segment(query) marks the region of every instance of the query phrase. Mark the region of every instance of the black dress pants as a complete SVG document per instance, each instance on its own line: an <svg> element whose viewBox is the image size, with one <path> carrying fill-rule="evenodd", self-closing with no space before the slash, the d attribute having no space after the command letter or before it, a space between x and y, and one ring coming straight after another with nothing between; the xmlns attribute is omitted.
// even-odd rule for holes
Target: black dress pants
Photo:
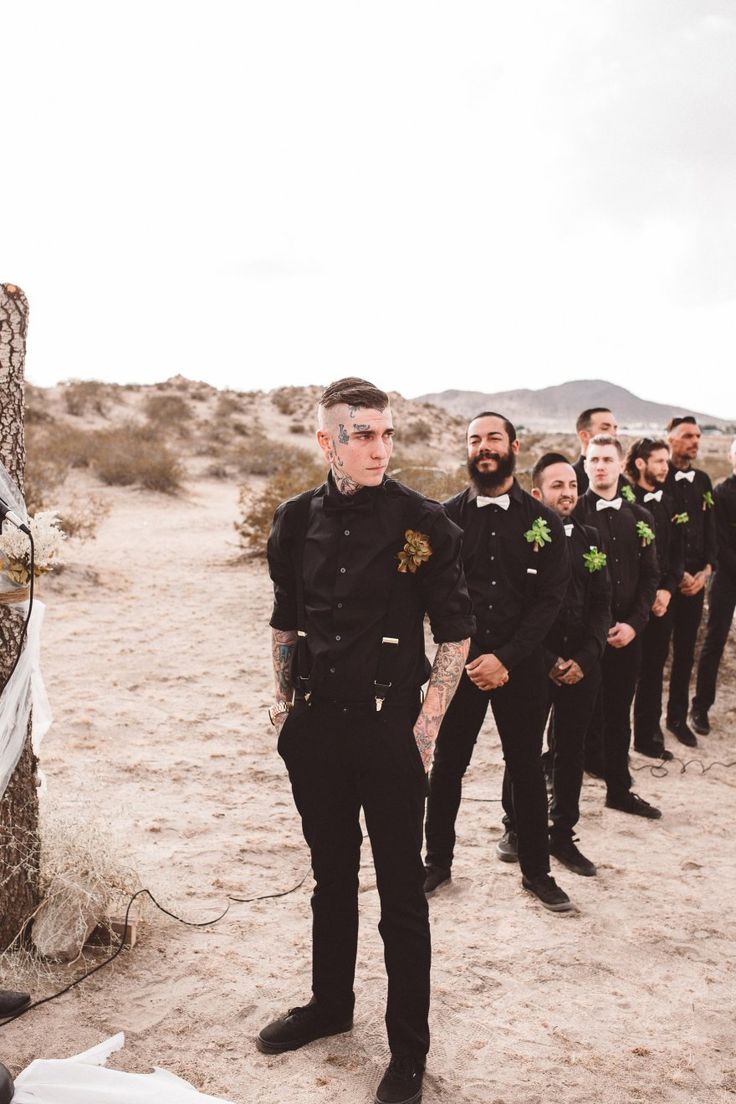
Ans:
<svg viewBox="0 0 736 1104"><path fill-rule="evenodd" d="M362 837L358 816L362 805L373 855L381 907L380 930L388 979L386 1025L391 1053L423 1061L429 1047L428 1022L431 950L428 909L423 890L424 870L421 855L426 776L412 730L419 708L419 694L408 704L385 703L379 714L372 703L352 704L323 702L299 703L284 723L277 747L286 764L306 841L310 848L315 886L312 898L313 928L313 995L320 1006L338 1016L351 1014L354 1003L353 988L358 940L358 878Z"/></svg>
<svg viewBox="0 0 736 1104"><path fill-rule="evenodd" d="M689 688L693 665L696 642L704 604L704 588L697 595L689 597L675 591L671 604L673 615L672 650L672 659L667 710L667 720L679 723L686 721L689 703Z"/></svg>
<svg viewBox="0 0 736 1104"><path fill-rule="evenodd" d="M652 614L642 636L642 658L634 705L634 744L646 744L661 742L661 715L664 669L669 649L673 626L672 607L674 596L663 617L657 617Z"/></svg>
<svg viewBox="0 0 736 1104"><path fill-rule="evenodd" d="M580 682L569 686L558 686L548 678L552 714L553 736L549 737L552 780L552 799L550 809L551 835L558 839L571 839L580 814L579 803L583 777L585 738L601 685L601 667L597 663Z"/></svg>
<svg viewBox="0 0 736 1104"><path fill-rule="evenodd" d="M602 687L601 696L604 767L604 774L608 793L614 797L621 797L631 789L631 778L628 767L628 756L631 732L630 715L641 657L641 638L637 635L628 646L619 649L606 645L601 663Z"/></svg>
<svg viewBox="0 0 736 1104"><path fill-rule="evenodd" d="M706 712L713 704L716 697L716 685L719 666L732 623L736 606L736 580L721 570L717 570L714 575L709 594L709 614L706 635L698 666L695 696L693 700L693 707Z"/></svg>
<svg viewBox="0 0 736 1104"><path fill-rule="evenodd" d="M549 871L549 849L547 825L547 798L541 759L544 724L546 715L546 675L540 649L511 669L508 683L492 691L480 691L464 673L442 723L436 745L430 784L426 823L427 863L447 868L451 868L456 840L455 823L461 800L463 774L470 762L476 740L490 702L500 737L505 762L503 801L507 816L513 817L518 837L519 859L522 873L531 879Z"/></svg>

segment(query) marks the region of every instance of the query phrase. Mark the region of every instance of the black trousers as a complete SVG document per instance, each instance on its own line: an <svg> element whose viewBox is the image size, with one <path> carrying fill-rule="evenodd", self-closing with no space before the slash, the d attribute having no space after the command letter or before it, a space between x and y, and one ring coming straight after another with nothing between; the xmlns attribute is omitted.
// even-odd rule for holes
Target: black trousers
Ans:
<svg viewBox="0 0 736 1104"><path fill-rule="evenodd" d="M706 712L713 704L716 697L716 687L718 671L724 648L727 641L736 608L736 580L720 570L715 572L709 594L709 614L706 635L697 670L696 692L693 701L693 706Z"/></svg>
<svg viewBox="0 0 736 1104"><path fill-rule="evenodd" d="M464 671L459 685L442 722L435 749L425 827L428 863L448 868L452 865L456 840L455 823L461 800L463 776L470 762L476 740L490 702L501 740L505 763L503 802L507 817L512 817L517 830L520 867L528 878L549 872L549 854L546 789L541 764L542 741L546 711L546 675L540 649L512 669L508 683L490 692L477 689Z"/></svg>
<svg viewBox="0 0 736 1104"><path fill-rule="evenodd" d="M664 669L669 649L673 626L672 605L673 598L663 617L657 617L652 614L642 636L642 657L634 704L634 736L635 744L657 742L661 742L661 715Z"/></svg>
<svg viewBox="0 0 736 1104"><path fill-rule="evenodd" d="M641 639L638 635L630 644L623 648L606 647L601 662L602 685L600 698L602 714L604 773L608 793L616 798L623 795L631 789L631 778L628 767L628 756L631 732L630 715L641 657Z"/></svg>
<svg viewBox="0 0 736 1104"><path fill-rule="evenodd" d="M689 703L689 688L694 660L696 641L703 610L704 598L704 589L696 595L689 597L675 591L671 604L673 615L672 650L672 659L667 710L667 719L676 722L686 721Z"/></svg>
<svg viewBox="0 0 736 1104"><path fill-rule="evenodd" d="M300 703L283 725L278 747L288 769L294 798L310 850L315 886L312 898L313 928L312 992L319 1005L339 1016L353 1011L358 931L358 878L362 837L358 816L362 807L371 844L381 905L380 930L388 979L386 1025L392 1054L423 1060L429 1048L428 1023L431 951L428 909L423 891L424 871L421 855L426 776L412 730L420 706L418 695L409 704L386 703L379 714L373 704Z"/></svg>
<svg viewBox="0 0 736 1104"><path fill-rule="evenodd" d="M601 685L601 667L597 663L580 682L569 686L558 686L548 678L552 718L549 737L550 751L549 759L553 782L550 812L550 834L558 839L570 839L580 816L579 803L583 777L585 739Z"/></svg>

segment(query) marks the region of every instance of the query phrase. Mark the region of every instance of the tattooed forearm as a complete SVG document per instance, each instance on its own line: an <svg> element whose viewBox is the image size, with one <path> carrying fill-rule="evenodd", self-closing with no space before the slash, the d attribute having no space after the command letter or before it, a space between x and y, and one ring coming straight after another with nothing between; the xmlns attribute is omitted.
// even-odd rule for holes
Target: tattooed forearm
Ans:
<svg viewBox="0 0 736 1104"><path fill-rule="evenodd" d="M469 639L458 642L447 642L439 645L435 658L424 702L414 728L414 734L426 771L429 768L438 731L446 710L454 693L461 676L469 648Z"/></svg>
<svg viewBox="0 0 736 1104"><path fill-rule="evenodd" d="M282 630L272 629L272 655L274 675L274 688L277 701L291 701L293 694L293 688L291 683L292 661L297 642L297 630Z"/></svg>

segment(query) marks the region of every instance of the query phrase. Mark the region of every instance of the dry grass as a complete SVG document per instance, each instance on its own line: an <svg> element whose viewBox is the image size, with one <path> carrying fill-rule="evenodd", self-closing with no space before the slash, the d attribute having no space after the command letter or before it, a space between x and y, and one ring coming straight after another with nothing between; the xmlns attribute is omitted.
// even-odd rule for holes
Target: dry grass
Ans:
<svg viewBox="0 0 736 1104"><path fill-rule="evenodd" d="M64 404L67 412L74 416L80 417L91 412L107 418L111 402L111 397L117 386L94 380L69 380L62 383Z"/></svg>
<svg viewBox="0 0 736 1104"><path fill-rule="evenodd" d="M263 556L266 552L266 545L276 507L285 500L303 491L321 484L327 475L325 465L305 455L304 460L279 471L270 478L262 490L256 492L246 484L240 488L239 502L241 515L235 526L243 553L248 556Z"/></svg>
<svg viewBox="0 0 736 1104"><path fill-rule="evenodd" d="M127 486L136 484L146 489L171 494L180 489L183 472L182 465L173 451L160 441L152 440L149 432L143 427L128 423L122 426L97 434L97 447L92 462L93 469L101 481L109 485Z"/></svg>

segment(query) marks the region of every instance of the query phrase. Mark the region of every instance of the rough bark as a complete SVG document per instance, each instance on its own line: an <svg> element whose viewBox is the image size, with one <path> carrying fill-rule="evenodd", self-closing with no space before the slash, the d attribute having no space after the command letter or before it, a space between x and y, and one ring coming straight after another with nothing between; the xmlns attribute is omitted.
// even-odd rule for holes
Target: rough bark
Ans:
<svg viewBox="0 0 736 1104"><path fill-rule="evenodd" d="M20 931L38 903L39 879L38 806L36 778L37 762L31 747L30 724L23 753L0 805L0 949L4 949ZM28 315L28 303L22 291L14 285L2 284L0 288L0 459L22 490L25 464L23 383ZM22 620L9 606L0 603L0 686L5 681L14 660L21 635Z"/></svg>

